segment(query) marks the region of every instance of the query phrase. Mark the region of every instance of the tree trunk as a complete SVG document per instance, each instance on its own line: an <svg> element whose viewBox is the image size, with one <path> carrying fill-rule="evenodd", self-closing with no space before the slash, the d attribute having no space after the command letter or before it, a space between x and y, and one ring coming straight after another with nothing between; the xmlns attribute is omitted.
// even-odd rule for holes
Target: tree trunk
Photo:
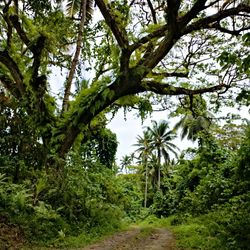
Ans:
<svg viewBox="0 0 250 250"><path fill-rule="evenodd" d="M145 186L144 201L144 208L148 207L147 206L147 199L148 185L148 167L147 158L145 161L145 168L146 172L145 181Z"/></svg>
<svg viewBox="0 0 250 250"><path fill-rule="evenodd" d="M69 105L68 105L71 89L72 84L75 73L76 67L79 60L79 58L81 50L82 42L83 38L84 26L86 19L86 10L87 0L81 0L81 17L79 25L78 35L77 39L76 48L75 54L73 59L72 62L69 74L66 81L65 89L62 107L62 113L63 113L68 110Z"/></svg>
<svg viewBox="0 0 250 250"><path fill-rule="evenodd" d="M160 190L161 182L161 153L159 148L158 150L158 190Z"/></svg>

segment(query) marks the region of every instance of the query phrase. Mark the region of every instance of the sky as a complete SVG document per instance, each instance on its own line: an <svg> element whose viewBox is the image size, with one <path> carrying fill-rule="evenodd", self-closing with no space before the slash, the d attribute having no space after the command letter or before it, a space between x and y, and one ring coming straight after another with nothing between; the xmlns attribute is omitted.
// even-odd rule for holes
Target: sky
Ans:
<svg viewBox="0 0 250 250"><path fill-rule="evenodd" d="M151 121L155 120L158 122L162 120L168 121L171 130L177 122L178 122L180 118L174 118L168 119L168 111L154 112L149 118L145 120L142 125L140 118L136 117L135 112L127 112L125 121L124 116L122 108L111 121L107 127L111 129L112 132L116 133L118 142L119 142L116 157L116 162L119 164L122 157L130 154L136 150L135 146L132 145L136 143L136 138L138 135L142 135L144 127L151 126ZM228 113L236 113L240 114L242 118L250 119L249 111L247 107L244 107L239 111L233 108L223 108L220 115L225 115ZM194 147L198 144L192 142L185 139L181 140L180 135L173 141L177 147L179 147L180 151L187 149L189 147Z"/></svg>
<svg viewBox="0 0 250 250"><path fill-rule="evenodd" d="M126 121L124 118L124 114L122 108L107 126L112 132L116 133L118 142L119 142L116 156L116 160L118 164L119 164L122 157L130 154L136 150L136 147L132 145L137 142L136 137L143 134L144 127L151 126L151 121L154 120L158 121L165 120L169 122L169 129L172 129L175 124L177 123L178 119L174 118L168 119L168 115L166 111L157 112L153 112L151 116L144 121L142 125L141 119L136 116L135 112L131 111L132 112L127 112L126 117ZM176 146L183 150L187 148L196 145L191 142L184 139L182 142L179 136L173 141Z"/></svg>

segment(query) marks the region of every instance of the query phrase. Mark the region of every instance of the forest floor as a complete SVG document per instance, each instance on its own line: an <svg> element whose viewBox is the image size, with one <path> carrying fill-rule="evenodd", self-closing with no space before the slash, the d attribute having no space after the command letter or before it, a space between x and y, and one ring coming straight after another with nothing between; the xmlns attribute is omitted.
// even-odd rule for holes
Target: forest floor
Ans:
<svg viewBox="0 0 250 250"><path fill-rule="evenodd" d="M177 249L175 246L175 240L174 236L171 232L166 229L162 228L142 228L136 227L126 231L117 233L95 244L86 247L80 250L173 250Z"/></svg>

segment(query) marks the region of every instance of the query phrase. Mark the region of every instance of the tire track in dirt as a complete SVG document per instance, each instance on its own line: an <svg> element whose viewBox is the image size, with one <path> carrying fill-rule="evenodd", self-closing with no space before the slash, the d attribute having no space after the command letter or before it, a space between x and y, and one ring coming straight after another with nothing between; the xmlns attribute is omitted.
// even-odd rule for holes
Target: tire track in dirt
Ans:
<svg viewBox="0 0 250 250"><path fill-rule="evenodd" d="M102 241L90 246L84 248L81 250L176 250L175 245L175 241L174 237L172 233L166 229L162 228L151 229L150 232L145 235L142 233L142 229L138 228L133 229L128 231L118 233Z"/></svg>

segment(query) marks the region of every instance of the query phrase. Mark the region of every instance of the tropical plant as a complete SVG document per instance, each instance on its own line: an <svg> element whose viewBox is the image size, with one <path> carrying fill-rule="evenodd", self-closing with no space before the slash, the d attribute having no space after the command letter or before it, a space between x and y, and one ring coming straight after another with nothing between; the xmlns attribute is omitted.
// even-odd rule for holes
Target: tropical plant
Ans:
<svg viewBox="0 0 250 250"><path fill-rule="evenodd" d="M128 173L128 167L132 164L133 158L132 159L131 155L125 155L125 157L124 155L120 161L121 163L120 162L121 167L121 171L123 171L125 168L125 172Z"/></svg>
<svg viewBox="0 0 250 250"><path fill-rule="evenodd" d="M76 47L75 52L68 75L67 79L66 79L64 95L62 105L62 113L69 109L69 99L70 97L72 84L80 56L81 51L83 43L84 26L89 19L91 18L93 10L93 0L74 0L72 1L67 1L67 6L66 4L68 14L74 19L74 15L78 10L79 14L79 22L77 36Z"/></svg>
<svg viewBox="0 0 250 250"><path fill-rule="evenodd" d="M174 128L175 130L181 129L181 139L184 139L186 136L188 140L195 141L198 139L200 145L202 142L202 134L206 134L209 133L209 129L213 124L214 126L214 120L213 122L214 115L210 112L207 109L207 104L203 97L196 96L198 97L189 98L185 98L182 102L182 106L178 107L176 111L174 113L175 115L179 115L179 113L183 114L181 118L176 124Z"/></svg>
<svg viewBox="0 0 250 250"><path fill-rule="evenodd" d="M139 154L139 156L142 160L142 165L144 166L145 170L145 181L144 200L144 205L145 209L147 206L147 202L148 184L148 164L150 155L152 152L152 148L150 143L151 141L151 134L148 132L150 131L144 131L143 134L143 136L137 136L137 143L133 145L137 147L136 152L140 153Z"/></svg>
<svg viewBox="0 0 250 250"><path fill-rule="evenodd" d="M182 129L181 134L181 139L184 139L186 136L188 140L195 141L198 139L199 139L199 143L201 143L201 133L208 133L208 130L211 124L211 120L209 117L203 116L199 116L195 117L191 114L185 114L175 126L176 131L177 130L181 128Z"/></svg>
<svg viewBox="0 0 250 250"><path fill-rule="evenodd" d="M152 121L152 127L147 127L148 131L149 132L151 136L150 141L151 148L153 148L154 152L155 150L157 155L157 159L158 185L158 189L160 189L161 181L161 162L162 156L167 164L170 162L170 156L171 152L175 156L177 157L177 152L175 151L179 148L173 143L171 141L176 138L176 133L172 130L167 130L169 129L169 125L166 121L162 121L158 123L156 121Z"/></svg>

